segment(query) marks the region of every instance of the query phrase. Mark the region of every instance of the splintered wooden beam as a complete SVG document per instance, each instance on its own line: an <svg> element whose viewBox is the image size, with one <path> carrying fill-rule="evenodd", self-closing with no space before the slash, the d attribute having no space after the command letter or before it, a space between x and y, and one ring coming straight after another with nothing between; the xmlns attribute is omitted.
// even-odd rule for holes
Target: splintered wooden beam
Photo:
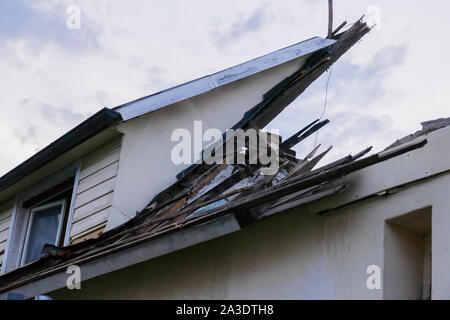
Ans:
<svg viewBox="0 0 450 320"><path fill-rule="evenodd" d="M331 46L326 49L323 49L311 55L306 61L300 70L298 70L275 86L263 95L263 101L258 104L246 112L241 120L234 125L231 129L241 129L245 130L251 128L260 129L264 128L280 113L300 95L336 61L366 34L371 30L366 23L359 19L351 28L339 35L337 41ZM189 176L199 171L204 170L204 164L194 164L177 175L178 181L189 179Z"/></svg>
<svg viewBox="0 0 450 320"><path fill-rule="evenodd" d="M324 51L318 52L309 57L299 73L299 76L273 98L270 103L256 113L252 118L254 125L260 128L264 128L268 124L300 95L333 64L346 52L364 36L371 30L365 22L359 20L350 28L341 35L336 43L331 46L328 51Z"/></svg>
<svg viewBox="0 0 450 320"><path fill-rule="evenodd" d="M341 29L347 25L347 21L345 21L335 29L332 33L332 37L334 37Z"/></svg>
<svg viewBox="0 0 450 320"><path fill-rule="evenodd" d="M255 213L248 214L247 210L275 201L283 197L298 192L303 193L305 189L314 188L322 184L341 178L348 174L365 168L375 164L422 147L427 144L427 139L409 144L390 150L376 154L366 158L355 161L351 159L362 156L369 151L370 147L359 153L354 157L351 156L344 158L346 161L337 161L336 163L342 162L343 163L331 168L327 166L308 172L304 174L292 177L273 186L259 191L249 193L248 195L230 202L219 207L206 211L199 219L206 219L210 216L220 216L227 213L234 212L237 216L238 221L244 225L255 218ZM175 217L193 212L193 208L188 207L176 213ZM216 199L212 199L195 207L195 209L217 201ZM157 221L170 221L174 217L167 217ZM177 225L185 222L176 222ZM350 157L350 163L346 160ZM168 228L173 224L168 224ZM299 203L294 204L299 206ZM146 225L140 226L145 227Z"/></svg>
<svg viewBox="0 0 450 320"><path fill-rule="evenodd" d="M369 147L360 152L353 156L349 155L328 164L308 172L301 174L302 177L306 178L306 177L314 175L318 173L327 171L342 165L345 164L355 161L361 158L372 150L372 147Z"/></svg>
<svg viewBox="0 0 450 320"><path fill-rule="evenodd" d="M262 213L262 217L266 217L280 213L295 209L303 205L308 204L321 199L335 195L343 191L347 188L348 184L343 184L341 185L329 187L324 190L320 191L316 193L308 193L301 196L297 198L289 200L271 207L271 208L263 212Z"/></svg>
<svg viewBox="0 0 450 320"><path fill-rule="evenodd" d="M210 211L204 214L218 214L240 210L246 210L264 203L272 201L277 199L284 195L304 189L336 179L340 178L352 172L357 171L383 161L388 160L402 154L422 147L427 144L427 139L418 142L392 151L393 152L376 154L369 157L348 163L343 164L327 171L309 172L310 175L306 176L300 175L279 183L262 191L256 192L249 196L244 198L238 199L220 207Z"/></svg>
<svg viewBox="0 0 450 320"><path fill-rule="evenodd" d="M301 174L311 171L320 161L332 148L332 146L329 147L329 148L311 160L306 159L301 163L296 166L285 178L285 179L289 179L291 176L295 176Z"/></svg>
<svg viewBox="0 0 450 320"><path fill-rule="evenodd" d="M361 158L367 154L371 151L373 147L371 146L367 148L356 154L357 155L352 156L352 160L356 160L360 158Z"/></svg>
<svg viewBox="0 0 450 320"><path fill-rule="evenodd" d="M323 73L370 30L366 23L359 20L351 28L339 35L339 39L327 50L322 50L309 57L302 68L289 77L284 80L266 93L262 102L247 112L242 119L232 128L242 128L244 131L250 127L263 128L269 123L281 112L301 94ZM206 172L210 167L205 164L193 166L177 176L180 180L154 198L150 204L155 202L162 203L173 201L174 198L178 198L189 189L185 187L191 183L194 177L197 177ZM295 139L291 140L289 144L299 140L300 136ZM144 210L147 215L152 210Z"/></svg>
<svg viewBox="0 0 450 320"><path fill-rule="evenodd" d="M318 123L319 119L313 122L286 140L280 145L280 149L282 149L286 150L290 149L317 131L330 122L329 120L325 120Z"/></svg>

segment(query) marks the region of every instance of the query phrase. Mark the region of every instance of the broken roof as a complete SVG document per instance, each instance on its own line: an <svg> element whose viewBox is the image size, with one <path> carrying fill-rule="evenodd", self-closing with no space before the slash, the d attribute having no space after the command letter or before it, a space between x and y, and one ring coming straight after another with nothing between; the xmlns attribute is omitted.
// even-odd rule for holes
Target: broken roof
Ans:
<svg viewBox="0 0 450 320"><path fill-rule="evenodd" d="M346 184L335 184L336 180L352 172L391 158L424 145L426 140L363 158L370 151L370 147L353 156L348 156L318 169L312 170L330 149L316 156L318 148L302 159L296 158L296 154L291 148L318 130L329 122L316 120L279 145L279 150L272 150L279 154L281 164L276 175L267 176L261 175L262 165L233 165L225 163L212 165L204 163L190 167L179 175L179 180L154 198L137 216L126 223L103 234L99 238L62 248L47 245L43 250L41 259L0 276L0 294L58 273L73 264L84 265L146 243L170 234L225 217L233 216L242 227L268 217L336 194L345 190ZM300 69L268 91L263 97L262 101L249 110L233 128L250 129L262 129L370 30L363 21L356 21L349 30L333 36L333 44L310 55ZM143 101L154 102L147 111L172 103L178 99L187 99L177 95L175 100L166 99L170 91L179 89L170 89L165 92L136 101L138 106L142 106ZM259 67L248 70L241 65L235 68L240 71L228 80L233 81L264 69L266 56L249 63ZM228 75L234 74L230 70L207 77L206 81L218 81L217 85L226 83ZM290 47L282 50L284 59L292 59L303 53ZM115 114L122 111L126 118L132 116L131 112L125 115L126 105L116 109ZM117 270L125 265L111 263L109 271ZM141 258L147 260L156 254L154 253ZM136 104L128 107L136 111ZM270 139L279 139L276 135Z"/></svg>
<svg viewBox="0 0 450 320"><path fill-rule="evenodd" d="M175 192L170 188L156 197L135 218L116 228L103 234L98 239L91 239L68 247L60 248L49 245L45 246L40 260L0 276L0 293L6 292L33 282L65 271L68 266L73 265L83 266L98 261L104 257L112 257L118 253L150 243L168 235L229 216L234 216L241 228L280 213L299 208L316 201L343 192L348 186L338 180L351 173L424 146L428 140L423 139L411 144L407 144L387 151L364 157L372 148L368 148L354 155L350 155L320 168L314 169L317 164L331 148L315 156L317 147L303 159L294 158L295 152L284 147L288 144L280 144L280 168L276 175L266 176L262 175L260 165L242 166L229 165L225 163L207 166L204 171L190 176L189 181L183 181L184 188ZM152 256L141 256L139 262L128 256L127 261L132 264L148 260ZM125 266L109 261L109 272L119 269ZM297 136L299 142L316 131L305 130L303 135ZM159 250L153 249L153 256Z"/></svg>

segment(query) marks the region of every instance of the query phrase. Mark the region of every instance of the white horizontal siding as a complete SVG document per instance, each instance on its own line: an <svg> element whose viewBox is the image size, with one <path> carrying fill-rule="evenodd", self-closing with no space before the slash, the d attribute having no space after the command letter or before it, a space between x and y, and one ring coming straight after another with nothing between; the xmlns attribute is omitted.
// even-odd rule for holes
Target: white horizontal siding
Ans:
<svg viewBox="0 0 450 320"><path fill-rule="evenodd" d="M0 231L0 243L7 240L7 236L8 234L9 228L3 231Z"/></svg>
<svg viewBox="0 0 450 320"><path fill-rule="evenodd" d="M99 156L102 159L97 161L91 157L84 159L85 167L80 175L80 179L83 179L96 172L104 168L108 165L119 161L120 155L120 145L116 145L116 140L114 143L108 148L115 148L110 152L106 152L103 156L100 152L100 154L96 154L98 160Z"/></svg>
<svg viewBox="0 0 450 320"><path fill-rule="evenodd" d="M108 208L91 215L87 218L81 220L72 224L72 234L73 234L72 238L74 239L83 235L87 233L91 233L98 228L102 227L106 224L109 214L109 208Z"/></svg>
<svg viewBox="0 0 450 320"><path fill-rule="evenodd" d="M84 205L76 209L76 215L74 215L72 222L73 223L77 222L93 214L103 210L106 209L111 206L112 201L113 197L113 192L111 192L101 197L91 201Z"/></svg>
<svg viewBox="0 0 450 320"><path fill-rule="evenodd" d="M0 232L4 231L8 229L9 229L10 224L11 220L11 217L8 217L8 218L1 220L0 221Z"/></svg>
<svg viewBox="0 0 450 320"><path fill-rule="evenodd" d="M117 173L119 164L119 162L114 162L116 163L111 164L104 168L81 180L80 181L78 187L78 192L81 193L87 190L99 185L108 180L115 177Z"/></svg>
<svg viewBox="0 0 450 320"><path fill-rule="evenodd" d="M9 235L9 230L11 222L12 208L7 208L9 209L1 209L0 212L0 269L2 264L3 260L4 253L6 248L8 233Z"/></svg>
<svg viewBox="0 0 450 320"><path fill-rule="evenodd" d="M103 230L109 217L109 212L111 207L116 180L116 176L118 171L121 147L121 137L113 141L94 153L83 159L74 207L74 213L72 219L72 224L70 233L71 241L73 241L88 234Z"/></svg>
<svg viewBox="0 0 450 320"><path fill-rule="evenodd" d="M111 179L106 181L82 193L78 194L75 203L75 211L77 210L76 209L88 204L88 203L101 197L109 193L114 191L116 181L115 177ZM74 218L76 216L74 211Z"/></svg>

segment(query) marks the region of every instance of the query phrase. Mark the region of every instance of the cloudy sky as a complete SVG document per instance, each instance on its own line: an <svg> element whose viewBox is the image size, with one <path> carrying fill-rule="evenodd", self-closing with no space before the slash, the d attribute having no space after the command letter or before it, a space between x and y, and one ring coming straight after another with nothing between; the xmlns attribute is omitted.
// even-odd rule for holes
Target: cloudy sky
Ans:
<svg viewBox="0 0 450 320"><path fill-rule="evenodd" d="M231 66L314 36L324 36L327 28L327 0L321 0L220 0L127 0L45 0L0 0L0 105L2 113L0 120L0 174L5 173L30 156L103 107L112 107L166 88ZM373 4L380 9L381 24L367 36L333 67L329 83L328 102L325 116L332 122L319 133L318 143L335 146L328 160L371 145L380 150L396 139L419 129L421 121L450 116L450 105L446 96L449 84L447 73L450 69L448 35L450 2L446 0L421 1L405 0L335 0L335 25L343 21L355 22ZM269 125L287 137L322 114L325 96L327 73ZM67 7L77 5L81 10L81 28L73 31L67 28ZM313 137L297 150L303 153L315 143Z"/></svg>

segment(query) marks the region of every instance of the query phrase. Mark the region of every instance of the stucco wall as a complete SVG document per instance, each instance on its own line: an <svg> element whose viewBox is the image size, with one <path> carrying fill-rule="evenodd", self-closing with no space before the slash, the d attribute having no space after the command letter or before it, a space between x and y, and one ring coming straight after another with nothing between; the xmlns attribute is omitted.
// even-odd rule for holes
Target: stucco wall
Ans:
<svg viewBox="0 0 450 320"><path fill-rule="evenodd" d="M50 294L55 299L69 298L98 299L118 298L123 299L312 299L383 299L383 289L369 290L366 285L367 277L366 270L369 265L378 265L383 272L385 251L384 242L385 221L411 211L432 206L432 299L450 299L450 243L449 239L450 229L450 174L447 172L400 188L395 194L370 198L322 215L308 211L308 207L260 222L232 234L82 283L82 291L64 289ZM336 201L327 198L325 202Z"/></svg>

